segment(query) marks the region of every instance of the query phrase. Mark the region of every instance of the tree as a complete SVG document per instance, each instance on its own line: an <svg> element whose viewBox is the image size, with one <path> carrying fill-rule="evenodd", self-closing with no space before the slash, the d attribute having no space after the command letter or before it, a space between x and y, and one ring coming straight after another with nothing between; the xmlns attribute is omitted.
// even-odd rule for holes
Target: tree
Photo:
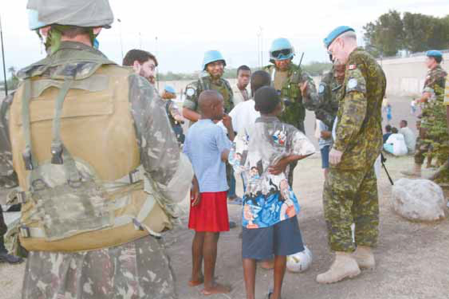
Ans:
<svg viewBox="0 0 449 299"><path fill-rule="evenodd" d="M394 10L380 16L375 22L371 22L364 26L365 33L364 36L367 50L376 56L393 56L397 54L399 50L403 49L404 43L404 28L400 13Z"/></svg>

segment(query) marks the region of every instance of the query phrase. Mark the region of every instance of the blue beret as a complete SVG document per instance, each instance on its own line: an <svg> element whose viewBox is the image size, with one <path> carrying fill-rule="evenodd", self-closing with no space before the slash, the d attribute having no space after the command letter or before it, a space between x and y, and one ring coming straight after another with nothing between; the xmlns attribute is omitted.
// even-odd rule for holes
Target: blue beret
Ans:
<svg viewBox="0 0 449 299"><path fill-rule="evenodd" d="M324 40L325 47L328 48L329 48L330 44L338 37L344 33L345 33L349 31L355 32L356 31L352 28L347 26L340 26L336 28L331 32L328 35Z"/></svg>
<svg viewBox="0 0 449 299"><path fill-rule="evenodd" d="M175 89L171 86L167 85L168 86L165 86L164 90L169 93L176 94L176 93Z"/></svg>
<svg viewBox="0 0 449 299"><path fill-rule="evenodd" d="M426 55L426 56L430 57L434 57L441 58L443 57L443 53L441 51L435 50L431 50L427 52Z"/></svg>

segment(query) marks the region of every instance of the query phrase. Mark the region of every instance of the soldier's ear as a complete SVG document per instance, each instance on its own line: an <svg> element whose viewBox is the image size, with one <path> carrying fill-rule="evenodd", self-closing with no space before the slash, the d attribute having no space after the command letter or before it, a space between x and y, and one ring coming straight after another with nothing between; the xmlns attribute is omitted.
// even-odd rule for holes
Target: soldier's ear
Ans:
<svg viewBox="0 0 449 299"><path fill-rule="evenodd" d="M39 29L40 34L44 37L47 37L48 35L49 30L50 32L51 26L45 26L47 27L43 27Z"/></svg>
<svg viewBox="0 0 449 299"><path fill-rule="evenodd" d="M133 64L133 67L134 71L138 74L140 74L140 71L142 67L140 63L136 60L135 60Z"/></svg>
<svg viewBox="0 0 449 299"><path fill-rule="evenodd" d="M101 32L102 28L103 27L97 27L93 28L93 31L94 35L97 35Z"/></svg>

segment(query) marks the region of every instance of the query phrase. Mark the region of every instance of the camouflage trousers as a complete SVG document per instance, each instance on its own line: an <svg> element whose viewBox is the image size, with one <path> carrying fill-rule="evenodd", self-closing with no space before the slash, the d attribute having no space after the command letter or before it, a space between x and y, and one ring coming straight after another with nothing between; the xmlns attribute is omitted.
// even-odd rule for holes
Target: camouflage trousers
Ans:
<svg viewBox="0 0 449 299"><path fill-rule="evenodd" d="M135 299L139 298L156 299L171 299L178 298L175 292L174 278L167 255L161 241L149 236L121 246L85 252L69 253L47 252L30 252L27 263L22 293L22 299L104 299L108 298L121 299Z"/></svg>
<svg viewBox="0 0 449 299"><path fill-rule="evenodd" d="M378 237L379 213L377 182L374 167L364 170L343 170L330 167L329 174L324 186L323 196L324 214L327 226L329 247L334 251L353 252L357 246L367 246L372 247L376 245ZM351 226L355 222L355 243L353 240Z"/></svg>
<svg viewBox="0 0 449 299"><path fill-rule="evenodd" d="M419 137L418 136L416 144L414 157L415 163L416 164L422 165L424 163L425 159L425 155L432 147L431 143L424 140L423 138Z"/></svg>

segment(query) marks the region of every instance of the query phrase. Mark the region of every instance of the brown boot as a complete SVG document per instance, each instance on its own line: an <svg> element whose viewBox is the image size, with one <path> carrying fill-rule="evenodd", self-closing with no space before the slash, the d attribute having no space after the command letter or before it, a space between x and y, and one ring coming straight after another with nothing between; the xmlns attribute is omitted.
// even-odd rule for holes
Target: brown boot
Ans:
<svg viewBox="0 0 449 299"><path fill-rule="evenodd" d="M318 283L323 284L335 283L349 277L352 278L358 276L361 272L359 267L355 259L353 258L351 253L341 252L336 252L335 260L328 271L324 273L318 275L316 279Z"/></svg>
<svg viewBox="0 0 449 299"><path fill-rule="evenodd" d="M419 164L414 164L414 166L412 170L405 171L401 171L401 174L412 177L421 177L421 165Z"/></svg>
<svg viewBox="0 0 449 299"><path fill-rule="evenodd" d="M360 269L369 269L371 270L374 269L375 265L375 261L374 256L370 247L364 246L357 246L356 250L352 255L355 259Z"/></svg>

